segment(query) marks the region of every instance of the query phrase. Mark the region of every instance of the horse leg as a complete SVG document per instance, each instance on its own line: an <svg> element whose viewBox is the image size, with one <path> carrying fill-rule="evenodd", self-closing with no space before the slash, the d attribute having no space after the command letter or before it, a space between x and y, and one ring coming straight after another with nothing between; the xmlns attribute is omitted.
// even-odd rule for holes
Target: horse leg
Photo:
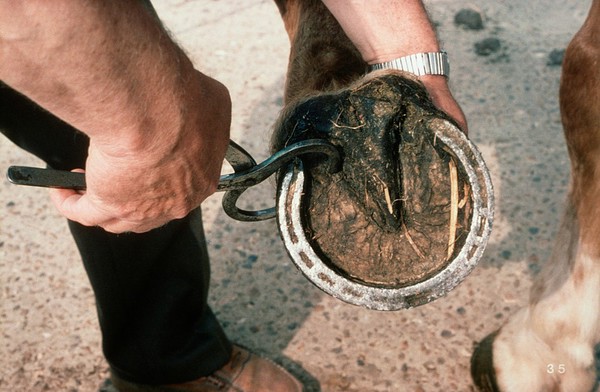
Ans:
<svg viewBox="0 0 600 392"><path fill-rule="evenodd" d="M563 221L556 239L552 256L532 287L528 306L520 310L499 330L489 336L477 347L472 359L472 374L475 382L483 391L590 391L595 382L594 359L594 344L599 340L600 320L600 115L600 0L594 0L588 17L579 32L575 35L566 51L561 80L560 99L562 120L571 163L572 178Z"/></svg>
<svg viewBox="0 0 600 392"><path fill-rule="evenodd" d="M344 32L333 16L320 0L275 0L282 16L283 21L290 40L291 48L285 90L285 104L302 97L319 92L335 90L347 86L365 74L366 66L360 54Z"/></svg>

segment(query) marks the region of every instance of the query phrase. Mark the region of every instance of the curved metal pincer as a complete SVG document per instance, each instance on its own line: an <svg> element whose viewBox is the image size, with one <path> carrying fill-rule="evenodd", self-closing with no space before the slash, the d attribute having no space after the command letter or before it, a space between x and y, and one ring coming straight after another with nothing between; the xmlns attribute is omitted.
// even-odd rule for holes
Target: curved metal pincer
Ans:
<svg viewBox="0 0 600 392"><path fill-rule="evenodd" d="M288 146L274 154L258 165L250 154L234 142L230 142L225 158L234 169L234 174L222 175L217 190L225 192L222 201L222 206L224 210L231 218L242 221L257 221L270 219L276 217L276 207L254 211L245 210L237 207L237 200L247 189L262 182L292 162L303 156L315 156L319 158L327 157L327 171L333 173L339 169L340 163L340 154L336 147L323 140L304 140Z"/></svg>

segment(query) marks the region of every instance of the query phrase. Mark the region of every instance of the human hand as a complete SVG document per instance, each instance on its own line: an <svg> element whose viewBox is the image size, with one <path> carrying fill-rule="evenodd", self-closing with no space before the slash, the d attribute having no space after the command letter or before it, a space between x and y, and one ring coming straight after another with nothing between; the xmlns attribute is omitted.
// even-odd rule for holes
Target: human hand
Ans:
<svg viewBox="0 0 600 392"><path fill-rule="evenodd" d="M371 64L386 62L398 58L418 53L439 52L440 47L434 27L429 19L422 0L409 0L398 2L383 2L360 0L322 0L329 10L340 24L347 36L357 48L366 63ZM467 124L464 114L450 92L446 78L442 76L432 75L418 77L425 86L435 105L454 119L463 132L467 133Z"/></svg>
<svg viewBox="0 0 600 392"><path fill-rule="evenodd" d="M155 132L149 129L143 140L134 147L119 138L91 138L89 152L85 170L87 187L85 193L68 190L52 190L52 200L60 212L67 218L87 226L99 226L112 233L133 232L145 232L171 221L185 216L216 190L224 156L229 140L229 131L231 112L231 102L226 88L218 82L197 72L180 103L174 102L176 110L165 114L172 129L159 129ZM148 121L142 125L152 128L153 124Z"/></svg>
<svg viewBox="0 0 600 392"><path fill-rule="evenodd" d="M424 85L428 92L435 106L447 114L453 119L454 119L461 130L466 134L468 134L468 126L466 118L461 108L454 98L449 88L447 78L443 76L433 75L428 75L424 76L420 76L419 79Z"/></svg>

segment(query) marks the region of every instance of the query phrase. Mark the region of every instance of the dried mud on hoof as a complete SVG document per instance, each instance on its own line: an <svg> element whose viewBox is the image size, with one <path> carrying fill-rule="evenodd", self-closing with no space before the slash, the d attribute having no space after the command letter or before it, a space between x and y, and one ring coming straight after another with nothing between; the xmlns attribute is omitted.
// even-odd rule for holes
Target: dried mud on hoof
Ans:
<svg viewBox="0 0 600 392"><path fill-rule="evenodd" d="M311 98L297 104L283 114L274 142L275 150L304 139L325 139L339 148L342 156L342 170L332 174L323 169L318 157L304 161L306 180L304 191L303 225L306 237L320 259L341 276L369 287L393 289L412 286L430 278L446 268L462 249L469 232L473 215L472 189L464 167L451 149L439 139L439 124L448 124L449 119L434 107L421 84L395 73L368 78L345 90Z"/></svg>

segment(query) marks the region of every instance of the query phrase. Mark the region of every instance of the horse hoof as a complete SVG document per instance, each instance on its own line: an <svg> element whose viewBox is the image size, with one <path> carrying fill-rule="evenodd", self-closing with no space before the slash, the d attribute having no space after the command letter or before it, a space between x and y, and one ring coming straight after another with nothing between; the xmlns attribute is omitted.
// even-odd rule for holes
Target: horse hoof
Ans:
<svg viewBox="0 0 600 392"><path fill-rule="evenodd" d="M274 149L278 150L290 144L309 139L324 139L340 150L341 168L336 174L322 169L321 158L308 156L291 165L281 174L278 189L277 214L280 233L292 260L308 279L324 291L345 302L380 310L395 310L422 305L445 295L462 281L478 263L489 237L493 216L493 193L489 173L478 150L450 120L433 105L424 87L418 82L398 73L381 73L372 75L345 89L308 98L286 108L275 131Z"/></svg>
<svg viewBox="0 0 600 392"><path fill-rule="evenodd" d="M471 375L475 384L481 392L501 392L497 384L496 375L493 358L493 347L494 341L500 330L490 334L479 343L476 346L471 359Z"/></svg>

